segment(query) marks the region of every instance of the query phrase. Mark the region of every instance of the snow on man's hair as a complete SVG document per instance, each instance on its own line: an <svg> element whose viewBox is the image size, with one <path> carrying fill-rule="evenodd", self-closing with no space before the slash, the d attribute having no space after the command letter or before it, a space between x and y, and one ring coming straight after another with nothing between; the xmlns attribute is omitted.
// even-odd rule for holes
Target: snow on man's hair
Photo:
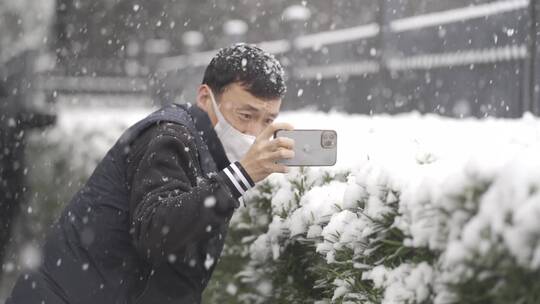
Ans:
<svg viewBox="0 0 540 304"><path fill-rule="evenodd" d="M221 94L228 85L235 83L242 85L245 89L253 95L259 98L266 99L282 98L286 91L286 87L284 79L284 71L279 61L271 54L252 44L239 43L228 47L220 49L210 62L206 69L202 83L208 85L216 94Z"/></svg>

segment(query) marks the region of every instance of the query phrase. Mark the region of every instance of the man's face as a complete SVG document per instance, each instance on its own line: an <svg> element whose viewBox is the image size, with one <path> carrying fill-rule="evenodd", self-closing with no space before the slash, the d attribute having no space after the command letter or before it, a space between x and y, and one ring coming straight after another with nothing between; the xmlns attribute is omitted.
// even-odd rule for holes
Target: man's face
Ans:
<svg viewBox="0 0 540 304"><path fill-rule="evenodd" d="M225 88L222 94L218 96L214 95L219 108L226 120L235 128L242 133L257 136L265 128L274 121L279 112L281 104L281 99L262 100L254 96L237 83L233 83ZM208 86L202 84L199 89L197 100L198 106L208 113L213 126L217 124L218 120L213 108Z"/></svg>

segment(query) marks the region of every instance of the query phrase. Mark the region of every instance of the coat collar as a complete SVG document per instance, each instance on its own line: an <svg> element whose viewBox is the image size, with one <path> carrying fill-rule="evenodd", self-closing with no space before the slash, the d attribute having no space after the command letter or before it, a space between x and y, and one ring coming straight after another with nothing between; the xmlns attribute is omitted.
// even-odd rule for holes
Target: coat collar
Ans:
<svg viewBox="0 0 540 304"><path fill-rule="evenodd" d="M193 119L196 128L201 135L207 145L210 152L220 172L222 170L230 164L222 144L215 131L208 115L200 108L196 105L187 106L187 110L190 115Z"/></svg>

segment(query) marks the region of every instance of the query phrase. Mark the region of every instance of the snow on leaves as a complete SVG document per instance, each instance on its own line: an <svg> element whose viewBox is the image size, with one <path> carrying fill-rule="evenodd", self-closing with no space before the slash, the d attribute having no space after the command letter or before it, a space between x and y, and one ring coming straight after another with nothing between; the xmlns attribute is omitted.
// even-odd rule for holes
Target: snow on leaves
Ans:
<svg viewBox="0 0 540 304"><path fill-rule="evenodd" d="M537 139L538 122L526 117L522 122L463 122L447 134L453 133L453 142L440 145L447 149L461 141L468 144L469 151L444 151L439 144L442 140L426 132L404 133L394 126L393 131L381 135L382 124L375 123L370 132L380 137L371 143L379 146L369 159L358 157L348 166L329 169L294 169L288 176L274 175L252 190L246 197L246 206L232 220L232 230L263 232L242 239L240 247L249 252L249 262L238 275L241 283L251 286L247 294L254 293L261 299L282 299L306 301L306 294L295 285L296 281L314 286L308 300L318 303L464 303L483 296L491 303L503 303L507 299L535 302L533 286L523 287L528 278L540 270L540 185L540 144ZM401 155L384 136L413 139L399 141L404 144ZM472 125L485 129L482 143L473 144L479 133ZM272 288L268 293L257 292L261 283ZM369 139L371 135L359 134L355 129L355 137ZM522 128L520 132L511 133L507 128ZM430 117L432 123L439 124L444 122ZM238 297L247 291L238 290ZM296 274L294 265L300 265Z"/></svg>

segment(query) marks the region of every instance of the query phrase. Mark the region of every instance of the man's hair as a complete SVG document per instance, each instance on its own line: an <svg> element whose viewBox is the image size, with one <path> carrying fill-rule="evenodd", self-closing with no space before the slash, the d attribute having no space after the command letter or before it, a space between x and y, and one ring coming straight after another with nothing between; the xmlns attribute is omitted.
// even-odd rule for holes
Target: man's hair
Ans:
<svg viewBox="0 0 540 304"><path fill-rule="evenodd" d="M227 86L234 83L238 83L250 93L256 97L266 100L282 98L286 91L286 87L284 79L284 71L278 60L272 55L253 45L240 43L219 50L206 69L202 83L208 85L215 94L221 94Z"/></svg>

